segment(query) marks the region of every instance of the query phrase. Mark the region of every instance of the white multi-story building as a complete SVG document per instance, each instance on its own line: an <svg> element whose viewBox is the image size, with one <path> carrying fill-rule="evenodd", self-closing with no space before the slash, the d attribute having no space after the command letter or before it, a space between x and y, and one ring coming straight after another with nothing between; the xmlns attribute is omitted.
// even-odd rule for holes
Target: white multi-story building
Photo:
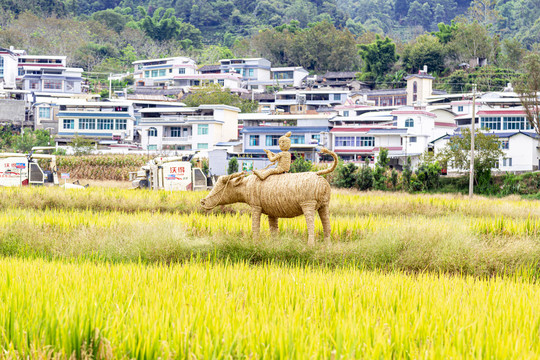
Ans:
<svg viewBox="0 0 540 360"><path fill-rule="evenodd" d="M539 136L535 132L527 118L525 110L521 105L519 98L516 94L510 91L504 92L493 92L479 95L475 103L475 123L476 129L480 129L486 133L495 135L500 140L500 147L505 155L499 160L498 167L492 170L509 171L527 171L538 170L540 166ZM472 100L457 100L450 103L453 112L457 114L456 121L458 127L457 131L449 131L446 135L432 141L436 153L444 147L452 136L461 136L460 130L471 126L473 111ZM451 171L456 169L448 169Z"/></svg>
<svg viewBox="0 0 540 360"><path fill-rule="evenodd" d="M67 56L31 55L18 55L18 74L17 79L22 82L22 89L30 91L48 93L65 93L80 94L82 91L82 77L83 69L67 67Z"/></svg>
<svg viewBox="0 0 540 360"><path fill-rule="evenodd" d="M11 89L16 89L16 80L18 69L18 65L17 54L15 53L13 48L8 49L4 48L0 48L0 88Z"/></svg>
<svg viewBox="0 0 540 360"><path fill-rule="evenodd" d="M142 60L132 62L135 68L134 73L135 83L136 87L168 87L181 86L175 84L175 77L185 75L194 75L198 74L196 61L187 57L173 57L169 58Z"/></svg>
<svg viewBox="0 0 540 360"><path fill-rule="evenodd" d="M316 112L320 108L328 108L344 104L348 97L349 91L329 88L323 89L303 90L289 90L281 91L276 93L275 108L286 113L295 114L305 114L309 112Z"/></svg>
<svg viewBox="0 0 540 360"><path fill-rule="evenodd" d="M238 139L238 114L240 110L236 107L224 105L201 105L195 108L189 107L164 108L162 107L142 109L139 124L137 128L141 135L141 145L147 150L213 150L216 144Z"/></svg>
<svg viewBox="0 0 540 360"><path fill-rule="evenodd" d="M57 144L68 144L74 136L83 136L99 142L103 140L132 142L134 134L134 116L133 107L130 102L121 101L113 102L95 102L72 99L61 100L57 103L59 110L56 116L58 124L58 135L54 138Z"/></svg>

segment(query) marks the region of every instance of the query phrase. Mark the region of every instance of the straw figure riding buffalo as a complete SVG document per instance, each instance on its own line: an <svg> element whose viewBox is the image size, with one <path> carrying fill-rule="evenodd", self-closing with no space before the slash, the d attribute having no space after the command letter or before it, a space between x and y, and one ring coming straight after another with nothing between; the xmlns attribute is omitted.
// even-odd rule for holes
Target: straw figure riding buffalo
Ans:
<svg viewBox="0 0 540 360"><path fill-rule="evenodd" d="M329 168L315 172L291 173L283 173L283 168L290 168L290 155L286 154L287 144L287 139L284 139L285 145L280 147L283 153L275 154L267 151L270 160L276 162L285 159L284 164L280 164L272 172L260 170L249 176L242 172L220 177L212 190L207 197L201 200L201 204L204 209L210 210L217 206L241 202L250 205L252 212L252 229L254 237L258 237L260 233L260 223L261 213L268 216L270 231L275 235L278 231L278 219L295 217L303 214L306 219L308 234L308 244L313 245L315 241L315 229L314 222L317 211L321 219L325 240L329 240L331 232L329 212L329 203L331 195L331 188L327 180L321 176L330 173L335 170L338 161L336 154L326 148L322 148L321 152L331 155L335 160ZM288 132L280 141L285 137L290 136Z"/></svg>

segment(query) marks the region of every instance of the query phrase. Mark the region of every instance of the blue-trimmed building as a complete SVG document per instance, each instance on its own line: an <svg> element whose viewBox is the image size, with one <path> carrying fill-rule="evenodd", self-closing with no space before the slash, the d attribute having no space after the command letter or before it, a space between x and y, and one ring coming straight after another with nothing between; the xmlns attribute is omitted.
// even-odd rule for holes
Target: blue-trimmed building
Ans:
<svg viewBox="0 0 540 360"><path fill-rule="evenodd" d="M69 144L74 136L83 136L96 141L118 141L129 142L133 141L135 119L132 105L128 102L95 102L72 100L65 100L65 102L58 102L59 110L56 116L58 123L58 134L55 140L57 144Z"/></svg>
<svg viewBox="0 0 540 360"><path fill-rule="evenodd" d="M280 151L278 143L280 137L290 131L292 133L291 138L291 152L295 152L302 156L306 159L314 162L318 162L317 147L323 146L327 146L329 131L330 133L330 120L333 115L326 115L322 114L312 115L274 115L258 113L240 114L239 117L243 124L241 131L244 153L246 155L255 158L266 158L264 148L276 153Z"/></svg>

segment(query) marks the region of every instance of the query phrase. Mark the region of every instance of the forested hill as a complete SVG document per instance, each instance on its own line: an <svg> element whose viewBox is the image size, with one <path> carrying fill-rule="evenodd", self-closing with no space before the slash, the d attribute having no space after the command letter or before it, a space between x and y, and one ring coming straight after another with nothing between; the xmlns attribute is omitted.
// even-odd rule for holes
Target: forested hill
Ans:
<svg viewBox="0 0 540 360"><path fill-rule="evenodd" d="M297 20L301 28L318 21L327 20L339 28L348 28L354 35L367 31L387 34L394 38L408 40L423 30L434 31L440 22L448 23L457 16L465 13L473 0L0 0L3 18L9 17L9 13L17 15L26 10L42 16L77 17L81 18L88 17L97 12L112 9L137 19L141 16L137 8L141 5L151 16L157 8L173 9L176 17L184 22L189 23L202 31L205 43L226 42L228 38L251 35L261 28L271 26L277 26ZM487 8L492 7L497 11L497 15L491 19L495 30L499 31L505 36L522 35L539 17L540 6L537 0L476 0Z"/></svg>
<svg viewBox="0 0 540 360"><path fill-rule="evenodd" d="M489 64L502 69L497 75L516 71L528 53L540 50L540 0L0 0L0 47L14 46L31 54L54 54L67 56L70 64L94 73L124 72L130 70L134 60L172 56L190 56L200 64L212 64L223 58L236 57L266 57L276 66L302 66L314 74L329 71L362 71L362 80L377 84L397 84L406 72L414 71L426 64L435 75L446 77L458 70L459 65L476 58L486 58ZM499 83L504 83L510 80L501 76ZM372 57L371 51L382 52ZM485 79L494 78L489 72ZM378 61L384 55L385 61Z"/></svg>

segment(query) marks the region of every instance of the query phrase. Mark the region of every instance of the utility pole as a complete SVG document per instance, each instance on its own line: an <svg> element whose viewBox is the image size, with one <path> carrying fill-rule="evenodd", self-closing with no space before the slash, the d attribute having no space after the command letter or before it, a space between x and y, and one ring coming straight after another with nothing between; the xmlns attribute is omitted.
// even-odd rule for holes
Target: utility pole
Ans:
<svg viewBox="0 0 540 360"><path fill-rule="evenodd" d="M471 143L470 166L469 190L469 197L471 200L473 196L474 184L474 160L475 156L474 152L475 148L475 124L476 118L475 113L476 91L476 84L473 84L473 91L472 110L471 133Z"/></svg>

